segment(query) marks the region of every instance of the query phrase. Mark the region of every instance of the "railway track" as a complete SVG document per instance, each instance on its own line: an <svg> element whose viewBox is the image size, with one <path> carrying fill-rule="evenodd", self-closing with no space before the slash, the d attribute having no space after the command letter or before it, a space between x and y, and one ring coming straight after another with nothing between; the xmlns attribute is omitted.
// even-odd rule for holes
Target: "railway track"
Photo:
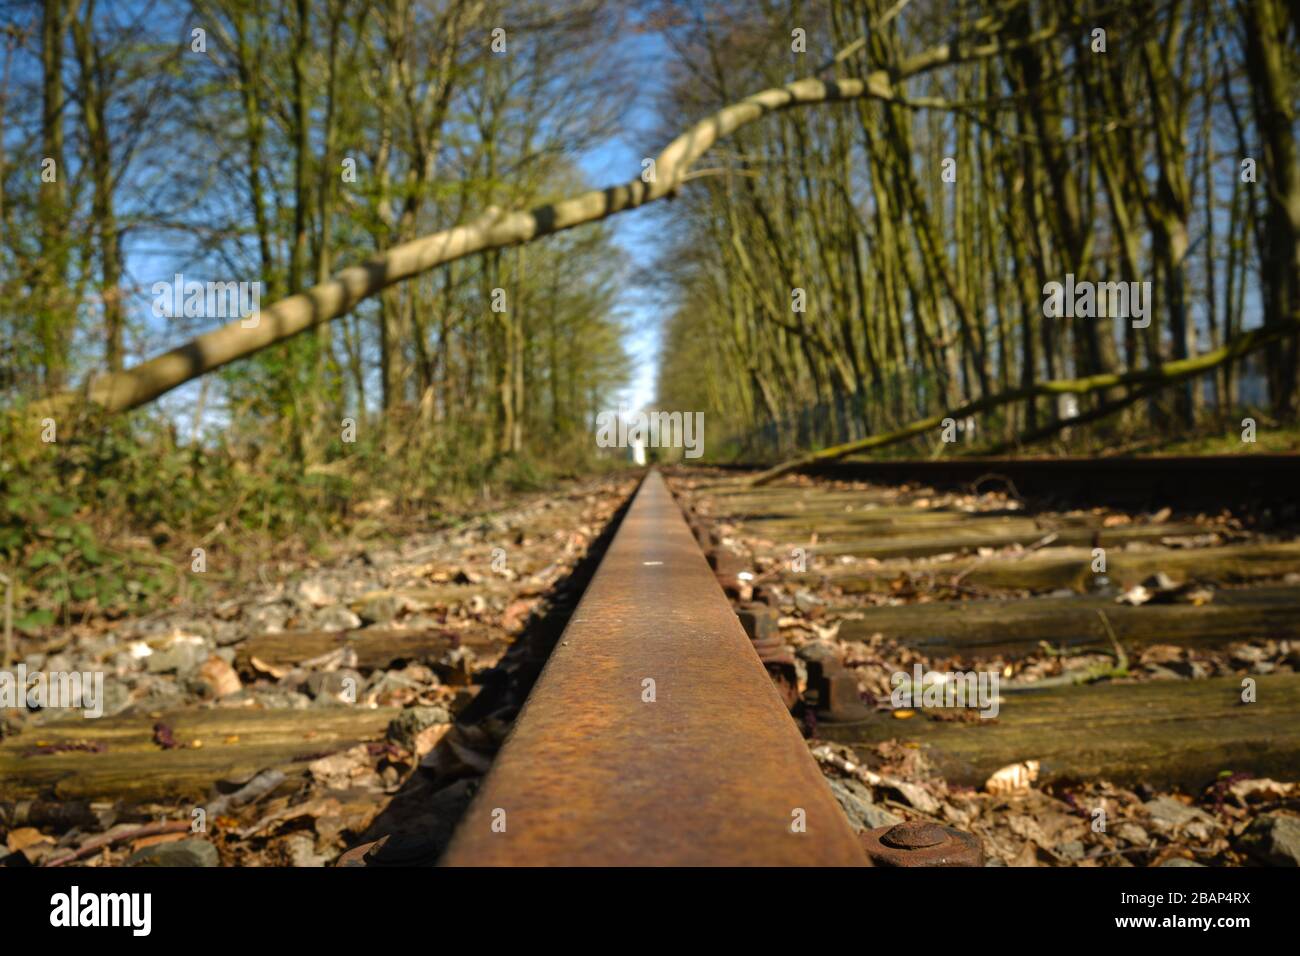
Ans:
<svg viewBox="0 0 1300 956"><path fill-rule="evenodd" d="M1100 505L1158 509L1172 503L1181 508L1238 509L1279 511L1279 517L1293 521L1297 515L1295 489L1300 486L1300 454L1253 454L1243 455L1107 457L1003 458L961 457L937 459L851 459L807 465L797 470L804 476L831 481L852 481L891 484L922 482L938 489L1007 486L1018 495L1067 506Z"/></svg>
<svg viewBox="0 0 1300 956"><path fill-rule="evenodd" d="M391 594L410 604L395 622L342 631L252 627L227 653L247 687L219 700L166 711L140 706L100 721L39 721L0 742L0 822L75 834L48 859L85 859L115 806L130 820L156 819L161 806L186 830L195 807L228 805L225 796L270 780L236 816L212 813L223 863L272 858L308 819L336 865L790 865L1159 864L1173 858L1227 864L1275 859L1249 845L1252 828L1300 799L1300 545L1289 503L1266 491L1289 482L1295 460L1259 458L1236 466L1254 479L1254 507L1199 509L1205 484L1232 473L1225 462L1181 462L1175 480L1161 464L1094 464L1092 489L1125 489L1119 505L1078 505L1096 499L1052 480L1053 469L1002 461L871 473L852 462L754 488L739 470L679 469L515 516L454 540L436 536L356 582L354 570L331 571L359 609ZM897 680L918 670L996 676L996 712L892 700ZM354 676L364 693L355 701L308 705L292 688L326 689L331 677ZM504 541L518 541L513 580L472 573ZM139 851L140 832L119 821L112 865ZM558 533L575 563L563 577L551 541ZM463 608L446 619L467 625L455 631L420 609ZM1099 808L1125 826L1096 832L1089 824Z"/></svg>
<svg viewBox="0 0 1300 956"><path fill-rule="evenodd" d="M1234 516L1193 514L1190 510L1234 480L1245 497L1290 515L1279 491L1294 479L1296 459L1270 456L1248 463L1181 459L1173 476L1165 463L1093 462L1068 482L1071 464L986 461L924 468L847 463L767 488L749 488L733 474L687 472L672 476L690 525L657 472L646 477L612 545L442 861L446 865L973 864L983 860L978 838L932 813L909 813L899 826L849 827L789 712L819 741L862 749L897 740L922 750L955 786L980 788L997 770L1031 759L1043 785L1088 778L1191 793L1228 774L1293 779L1300 764L1300 677L1293 672L1300 637L1300 551L1286 527L1263 535ZM840 660L799 667L804 696L780 694L793 647L824 644L829 631L841 647L884 637L910 661L976 668L1008 677L1001 718L975 728L960 719L897 720L878 672L846 671ZM1070 672L1070 653L1092 661L1109 646L1123 657L1106 673ZM1129 511L1098 508L1053 513L1042 502L1127 501ZM992 494L944 493L990 475L1004 478ZM1242 676L1259 688L1260 698L1242 707ZM1108 574L1094 571L1096 554L1109 554ZM1171 502L1150 515L1133 508ZM1141 598L1142 580L1157 592Z"/></svg>
<svg viewBox="0 0 1300 956"><path fill-rule="evenodd" d="M861 865L866 857L658 472L646 476L599 568L443 859L447 865Z"/></svg>

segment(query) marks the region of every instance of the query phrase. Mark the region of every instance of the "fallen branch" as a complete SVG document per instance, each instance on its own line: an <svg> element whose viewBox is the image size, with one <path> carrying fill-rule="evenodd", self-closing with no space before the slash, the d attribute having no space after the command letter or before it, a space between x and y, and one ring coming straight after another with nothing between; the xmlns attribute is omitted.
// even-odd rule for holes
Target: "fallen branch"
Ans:
<svg viewBox="0 0 1300 956"><path fill-rule="evenodd" d="M204 806L205 816L216 817L225 814L230 810L238 808L258 800L278 787L287 778L281 770L269 769L260 772L241 788L229 794L219 796Z"/></svg>
<svg viewBox="0 0 1300 956"><path fill-rule="evenodd" d="M146 824L133 828L92 838L70 853L49 861L45 866L54 867L65 865L87 856L102 848L126 841L150 836L191 831L192 823L189 819ZM225 813L229 810L252 802L267 794L286 779L280 770L271 769L260 772L243 787L233 793L217 797L204 806L205 817L215 817Z"/></svg>
<svg viewBox="0 0 1300 956"><path fill-rule="evenodd" d="M1010 692L1033 691L1042 689L1093 683L1098 681L1124 677L1128 675L1128 657L1103 610L1097 611L1113 649L1114 665L1096 665L1077 672L1063 674L1034 681L1003 683L999 689ZM1063 656L1057 652L1048 656Z"/></svg>
<svg viewBox="0 0 1300 956"><path fill-rule="evenodd" d="M1106 631L1114 652L1116 662L1115 667L1118 676L1127 673L1128 663L1127 655L1104 611L1098 609L1097 613Z"/></svg>
<svg viewBox="0 0 1300 956"><path fill-rule="evenodd" d="M985 397L962 406L912 423L899 430L812 452L784 462L749 479L749 486L762 485L811 464L833 461L854 453L884 447L902 442L940 427L947 418L958 420L1012 403L1061 394L1082 394L1129 385L1149 385L1153 387L1138 395L1127 397L1134 401L1153 392L1224 364L1287 336L1300 333L1300 318L1261 327L1235 337L1220 348L1192 358L1174 361L1152 368L1123 373L1106 373L1078 379L1051 380Z"/></svg>
<svg viewBox="0 0 1300 956"><path fill-rule="evenodd" d="M84 397L109 414L134 409L197 377L350 312L359 302L393 285L472 254L517 245L615 215L676 194L693 164L718 141L774 112L802 105L874 97L891 101L896 94L889 74L878 70L864 79L820 80L809 78L757 93L706 117L670 143L655 159L654 178L592 191L530 210L504 211L491 209L473 221L398 245L362 264L346 268L328 280L277 302L248 319L239 319L132 368L101 376L88 383ZM42 415L73 408L80 395L71 391L48 401ZM940 66L944 61L930 57L903 65L914 74Z"/></svg>
<svg viewBox="0 0 1300 956"><path fill-rule="evenodd" d="M1164 388L1166 383L1160 383L1135 390L1123 396L1101 404L1090 410L1056 420L1038 428L1024 433L1008 441L998 444L987 450L988 455L1000 455L1012 450L1039 442L1073 426L1086 424L1115 414L1137 402L1150 397Z"/></svg>
<svg viewBox="0 0 1300 956"><path fill-rule="evenodd" d="M182 820L148 824L115 833L109 833L91 839L72 852L45 863L45 867L58 867L88 856L97 850L121 842L150 836L189 831L191 827L190 821Z"/></svg>
<svg viewBox="0 0 1300 956"><path fill-rule="evenodd" d="M286 297L247 319L236 320L131 368L95 378L85 386L84 399L109 414L134 409L195 378L350 312L359 302L395 284L476 253L518 245L676 195L693 165L718 141L772 113L803 105L870 98L895 103L902 99L901 84L909 79L947 66L992 58L1041 44L1086 23L1082 17L1052 21L1025 36L1009 40L993 37L983 42L965 42L957 38L926 49L863 78L823 80L810 77L756 93L701 120L671 142L655 159L653 181L637 179L622 185L595 190L530 210L503 211L492 208L471 222L403 243L304 291ZM63 414L77 407L83 394L68 391L38 404L38 417ZM828 66L844 60L864 44L855 40ZM907 4L900 0L880 19L888 23ZM970 25L977 31L990 29L994 22L986 17Z"/></svg>

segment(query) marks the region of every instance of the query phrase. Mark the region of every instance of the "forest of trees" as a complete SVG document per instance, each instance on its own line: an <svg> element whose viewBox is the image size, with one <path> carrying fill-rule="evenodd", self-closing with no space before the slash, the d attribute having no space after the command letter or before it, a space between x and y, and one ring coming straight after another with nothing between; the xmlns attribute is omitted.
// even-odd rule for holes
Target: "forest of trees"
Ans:
<svg viewBox="0 0 1300 956"><path fill-rule="evenodd" d="M1076 422L1138 429L1169 439L1222 428L1247 410L1268 425L1292 423L1300 407L1300 178L1296 150L1300 7L1285 0L830 0L738 3L691 0L0 0L0 566L69 583L69 554L97 566L96 540L148 528L156 545L182 527L208 536L326 525L376 498L427 515L442 494L524 484L593 464L597 413L616 407L629 378L629 302L661 330L657 406L706 415L708 455L782 456L928 437L946 413L975 424L984 449L1030 444ZM654 253L634 256L607 218L655 203L644 219ZM625 181L589 183L592 157ZM1056 285L1071 301L1052 315L1045 293ZM1117 317L1118 290L1135 309ZM189 284L208 291L189 309Z"/></svg>
<svg viewBox="0 0 1300 956"><path fill-rule="evenodd" d="M704 408L753 451L789 450L884 433L916 420L1049 381L1137 371L1213 351L1248 329L1296 320L1300 206L1295 117L1300 85L1299 8L1282 0L1176 0L1109 3L1004 2L989 4L835 0L682 18L670 29L683 63L673 88L681 110L695 115L828 64L820 76L911 75L892 98L865 98L841 107L793 110L737 135L711 162L719 172L694 182L674 216L674 251L664 260L680 299L666 332L659 398L669 407ZM1229 362L1152 396L1138 384L1006 405L980 420L985 439L1049 432L1052 421L1115 408L1160 434L1187 434L1199 416L1228 415L1242 405L1240 365ZM1068 277L1096 282L1150 282L1150 324L1084 316L1045 318L1043 289ZM1266 350L1266 414L1288 421L1297 413L1297 350L1293 336ZM790 51L795 26L806 30L807 55Z"/></svg>
<svg viewBox="0 0 1300 956"><path fill-rule="evenodd" d="M213 315L152 317L152 285L174 279L259 283L262 305L320 282L339 268L490 208L529 205L584 185L575 157L613 132L634 88L608 75L622 15L614 5L595 2L534 3L397 0L201 0L192 4L125 0L5 0L0 15L0 349L6 403L47 397L133 363L223 322ZM358 445L381 434L387 446L483 466L533 447L554 452L590 445L589 420L626 376L626 362L614 299L624 266L607 230L599 226L531 247L491 253L387 290L344 318L228 368L171 404L164 417L186 443L214 430L220 439L313 466L336 452L344 418L357 422Z"/></svg>
<svg viewBox="0 0 1300 956"><path fill-rule="evenodd" d="M1053 424L1125 410L1167 435L1242 408L1243 353L1263 347L1267 414L1290 421L1299 403L1295 336L1240 340L1259 326L1280 334L1296 319L1300 181L1296 160L1297 12L1282 0L1175 0L1068 5L1018 0L992 4L862 0L783 4L553 2L217 0L175 5L45 0L8 4L0 105L4 390L11 400L68 396L75 385L112 412L134 408L211 369L226 368L187 400L194 424L228 422L311 465L327 456L340 421L355 415L370 433L491 466L527 450L587 446L592 419L628 371L615 297L629 270L603 225L526 249L518 244L663 197L683 199L657 218L665 244L652 275L674 305L663 333L659 405L707 412L714 431L762 437L783 451L876 434L949 410L980 410L987 434L1009 440L1052 434ZM629 37L652 33L671 52L651 86L664 140L755 92L806 78L826 80L797 103L852 99L842 106L794 109L777 99L754 115L692 128L666 177L545 206L586 186L573 158L609 139L648 84L628 60ZM222 324L206 314L148 322L145 289L185 267L220 281L256 281L272 308L262 329L202 337L153 363L129 362ZM1077 282L1141 300L1143 320L1099 312L1044 314L1044 290ZM692 137L730 135L701 170ZM1145 380L1172 361L1177 382Z"/></svg>

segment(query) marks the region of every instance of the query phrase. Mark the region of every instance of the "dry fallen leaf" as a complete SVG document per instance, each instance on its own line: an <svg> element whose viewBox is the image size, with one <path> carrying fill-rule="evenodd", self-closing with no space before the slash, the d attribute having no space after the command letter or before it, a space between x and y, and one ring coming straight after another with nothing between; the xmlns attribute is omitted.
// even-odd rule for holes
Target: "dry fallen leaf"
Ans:
<svg viewBox="0 0 1300 956"><path fill-rule="evenodd" d="M284 677L288 672L287 668L278 667L267 663L255 656L250 656L250 663L253 668L258 671L269 675L277 680Z"/></svg>
<svg viewBox="0 0 1300 956"><path fill-rule="evenodd" d="M985 789L989 794L1004 795L1028 791L1039 775L1040 763L1036 759L1006 766L994 773L985 783Z"/></svg>
<svg viewBox="0 0 1300 956"><path fill-rule="evenodd" d="M885 777L882 781L884 785L892 788L911 806L925 814L932 815L937 814L941 808L940 802L920 784L913 783L892 777Z"/></svg>
<svg viewBox="0 0 1300 956"><path fill-rule="evenodd" d="M1115 599L1115 603L1122 604L1127 604L1136 607L1151 601L1152 594L1147 588L1141 585L1138 584Z"/></svg>
<svg viewBox="0 0 1300 956"><path fill-rule="evenodd" d="M242 689L242 684L236 672L230 665L220 658L213 655L202 665L199 671L200 678L212 686L216 697L220 698L237 692Z"/></svg>
<svg viewBox="0 0 1300 956"><path fill-rule="evenodd" d="M5 844L11 852L18 852L42 842L53 842L51 838L42 833L38 829L31 827L22 827L10 831Z"/></svg>
<svg viewBox="0 0 1300 956"><path fill-rule="evenodd" d="M364 786L377 783L378 777L373 769L370 755L366 744L360 744L350 749L329 755L311 762L308 767L314 779L328 789L342 789L354 786Z"/></svg>
<svg viewBox="0 0 1300 956"><path fill-rule="evenodd" d="M533 599L518 599L508 604L502 616L501 625L507 631L516 631L528 618L537 602Z"/></svg>
<svg viewBox="0 0 1300 956"><path fill-rule="evenodd" d="M193 834L183 831L179 832L158 834L142 837L135 840L131 844L133 852L142 848L159 844L174 842L187 839Z"/></svg>
<svg viewBox="0 0 1300 956"><path fill-rule="evenodd" d="M1269 778L1257 778L1236 781L1228 787L1230 793L1244 804L1250 796L1257 796L1264 799L1285 799L1300 791L1300 784L1279 782Z"/></svg>
<svg viewBox="0 0 1300 956"><path fill-rule="evenodd" d="M320 584L310 581L304 581L299 586L298 591L299 595L314 607L321 608L334 603L334 599Z"/></svg>

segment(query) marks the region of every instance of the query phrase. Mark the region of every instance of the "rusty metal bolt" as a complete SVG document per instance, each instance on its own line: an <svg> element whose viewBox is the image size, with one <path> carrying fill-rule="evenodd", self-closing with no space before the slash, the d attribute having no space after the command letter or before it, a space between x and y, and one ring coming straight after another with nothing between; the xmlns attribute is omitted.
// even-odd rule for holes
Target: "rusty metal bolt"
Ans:
<svg viewBox="0 0 1300 956"><path fill-rule="evenodd" d="M974 835L943 825L922 821L913 821L864 831L859 836L865 851L876 865L894 867L931 867L982 866L984 862L982 842Z"/></svg>
<svg viewBox="0 0 1300 956"><path fill-rule="evenodd" d="M776 613L769 607L759 604L746 604L736 611L737 616L760 659L788 709L792 710L799 701L798 680L793 653L780 636Z"/></svg>
<svg viewBox="0 0 1300 956"><path fill-rule="evenodd" d="M760 660L765 664L769 663L787 665L794 671L795 667L795 658L790 649L778 635L767 638L752 641L752 645Z"/></svg>
<svg viewBox="0 0 1300 956"><path fill-rule="evenodd" d="M741 555L721 547L709 551L707 555L708 562L725 594L732 600L739 600L743 597L744 583L739 576L747 570L747 564Z"/></svg>
<svg viewBox="0 0 1300 956"><path fill-rule="evenodd" d="M857 677L846 669L827 675L825 685L827 694L821 701L821 706L824 711L823 717L828 717L832 722L843 723L861 722L872 717L872 710L864 704L860 691Z"/></svg>
<svg viewBox="0 0 1300 956"><path fill-rule="evenodd" d="M737 616L748 637L753 642L767 641L777 636L778 622L776 614L767 606L752 603L737 610Z"/></svg>
<svg viewBox="0 0 1300 956"><path fill-rule="evenodd" d="M805 700L816 709L818 718L829 722L846 723L865 721L873 715L871 709L864 704L860 693L857 676L842 664L837 654L830 648L810 645L800 649L799 656L806 661L807 677Z"/></svg>

